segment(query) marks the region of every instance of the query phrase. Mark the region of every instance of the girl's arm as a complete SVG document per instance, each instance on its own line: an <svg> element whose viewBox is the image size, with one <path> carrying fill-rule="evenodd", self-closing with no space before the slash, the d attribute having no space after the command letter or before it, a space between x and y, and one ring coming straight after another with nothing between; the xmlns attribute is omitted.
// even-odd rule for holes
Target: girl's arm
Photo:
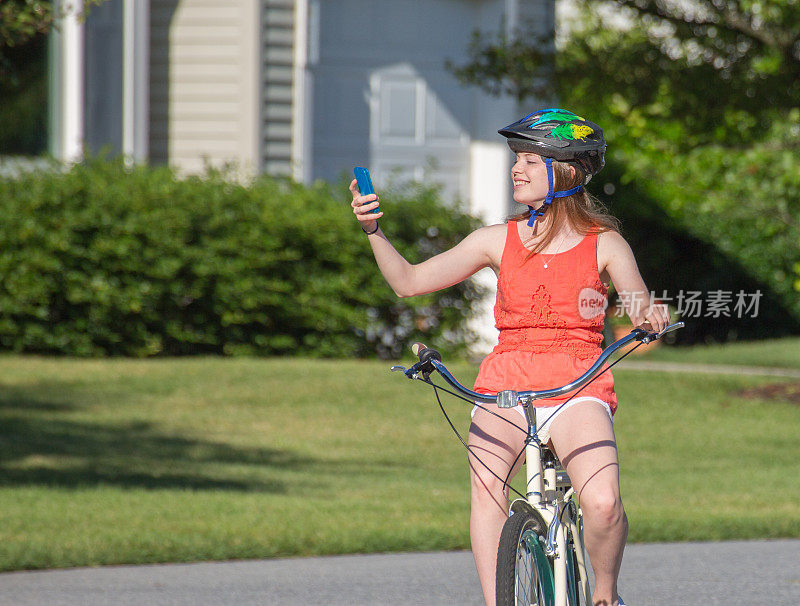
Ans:
<svg viewBox="0 0 800 606"><path fill-rule="evenodd" d="M633 252L625 239L618 233L614 231L608 231L600 234L598 238L598 264L600 273L606 271L620 296L628 314L634 326L638 326L644 322L649 322L656 331L661 331L668 325L670 320L666 305L660 304L651 304L650 294L639 271Z"/></svg>
<svg viewBox="0 0 800 606"><path fill-rule="evenodd" d="M379 268L387 282L396 294L401 297L408 297L428 293L448 287L462 281L484 267L498 267L500 258L496 258L497 227L505 230L505 226L492 226L481 228L469 235L456 246L417 265L412 265L401 256L378 227L374 233L370 233L377 227L377 221L384 213L368 214L373 208L378 207L378 195L360 196L357 189L356 180L352 180L349 188L353 196L353 211L365 232L369 233L369 241Z"/></svg>

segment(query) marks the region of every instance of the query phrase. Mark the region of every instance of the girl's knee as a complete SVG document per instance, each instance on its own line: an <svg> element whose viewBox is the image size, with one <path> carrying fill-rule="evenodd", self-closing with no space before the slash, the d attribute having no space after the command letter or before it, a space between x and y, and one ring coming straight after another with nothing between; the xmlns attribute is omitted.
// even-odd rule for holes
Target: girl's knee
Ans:
<svg viewBox="0 0 800 606"><path fill-rule="evenodd" d="M473 502L497 503L506 500L505 486L504 482L485 470L481 473L473 468L470 474L471 498Z"/></svg>
<svg viewBox="0 0 800 606"><path fill-rule="evenodd" d="M624 522L626 520L626 516L619 492L615 487L595 487L594 490L585 491L581 494L580 501L581 509L585 517L594 521L603 526L614 526Z"/></svg>

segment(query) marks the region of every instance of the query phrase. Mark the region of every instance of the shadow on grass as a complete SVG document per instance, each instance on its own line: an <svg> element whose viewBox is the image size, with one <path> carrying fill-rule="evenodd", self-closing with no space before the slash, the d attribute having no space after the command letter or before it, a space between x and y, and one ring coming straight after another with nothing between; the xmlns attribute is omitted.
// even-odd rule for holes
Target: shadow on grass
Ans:
<svg viewBox="0 0 800 606"><path fill-rule="evenodd" d="M37 387L6 389L0 395L0 486L44 485L70 488L101 485L151 489L170 488L251 491L285 493L289 490L286 482L268 478L270 470L300 471L313 469L321 462L286 450L266 448L243 448L165 432L150 422L131 422L109 423L77 421L68 417L83 407L75 396L75 387L67 383L60 386L62 397L52 396L53 383L47 382L48 399L36 397ZM234 464L238 469L229 473L217 467ZM83 384L78 390L83 391L87 388Z"/></svg>

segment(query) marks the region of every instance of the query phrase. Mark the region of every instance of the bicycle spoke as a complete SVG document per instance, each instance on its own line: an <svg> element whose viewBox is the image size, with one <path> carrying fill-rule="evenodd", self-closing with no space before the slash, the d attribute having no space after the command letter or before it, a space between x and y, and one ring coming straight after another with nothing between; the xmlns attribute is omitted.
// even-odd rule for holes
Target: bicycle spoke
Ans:
<svg viewBox="0 0 800 606"><path fill-rule="evenodd" d="M517 595L516 602L517 606L538 606L542 605L542 596L539 584L538 572L534 555L531 551L528 542L530 540L531 530L524 533L519 545L517 564Z"/></svg>
<svg viewBox="0 0 800 606"><path fill-rule="evenodd" d="M530 606L531 602L532 576L530 553L524 543L520 545L517 566L519 571L517 579L517 606L521 605Z"/></svg>

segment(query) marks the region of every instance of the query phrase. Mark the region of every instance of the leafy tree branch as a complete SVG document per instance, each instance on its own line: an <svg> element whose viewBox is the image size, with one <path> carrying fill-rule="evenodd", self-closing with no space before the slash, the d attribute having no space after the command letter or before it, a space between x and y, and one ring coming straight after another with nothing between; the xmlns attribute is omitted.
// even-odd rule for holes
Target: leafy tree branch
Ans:
<svg viewBox="0 0 800 606"><path fill-rule="evenodd" d="M62 3L56 7L53 2L42 0L4 0L0 6L0 51L5 47L12 47L24 44L35 35L45 33L59 21L68 15L75 12L74 4ZM83 19L90 8L103 3L107 0L83 0L83 11L80 15Z"/></svg>

